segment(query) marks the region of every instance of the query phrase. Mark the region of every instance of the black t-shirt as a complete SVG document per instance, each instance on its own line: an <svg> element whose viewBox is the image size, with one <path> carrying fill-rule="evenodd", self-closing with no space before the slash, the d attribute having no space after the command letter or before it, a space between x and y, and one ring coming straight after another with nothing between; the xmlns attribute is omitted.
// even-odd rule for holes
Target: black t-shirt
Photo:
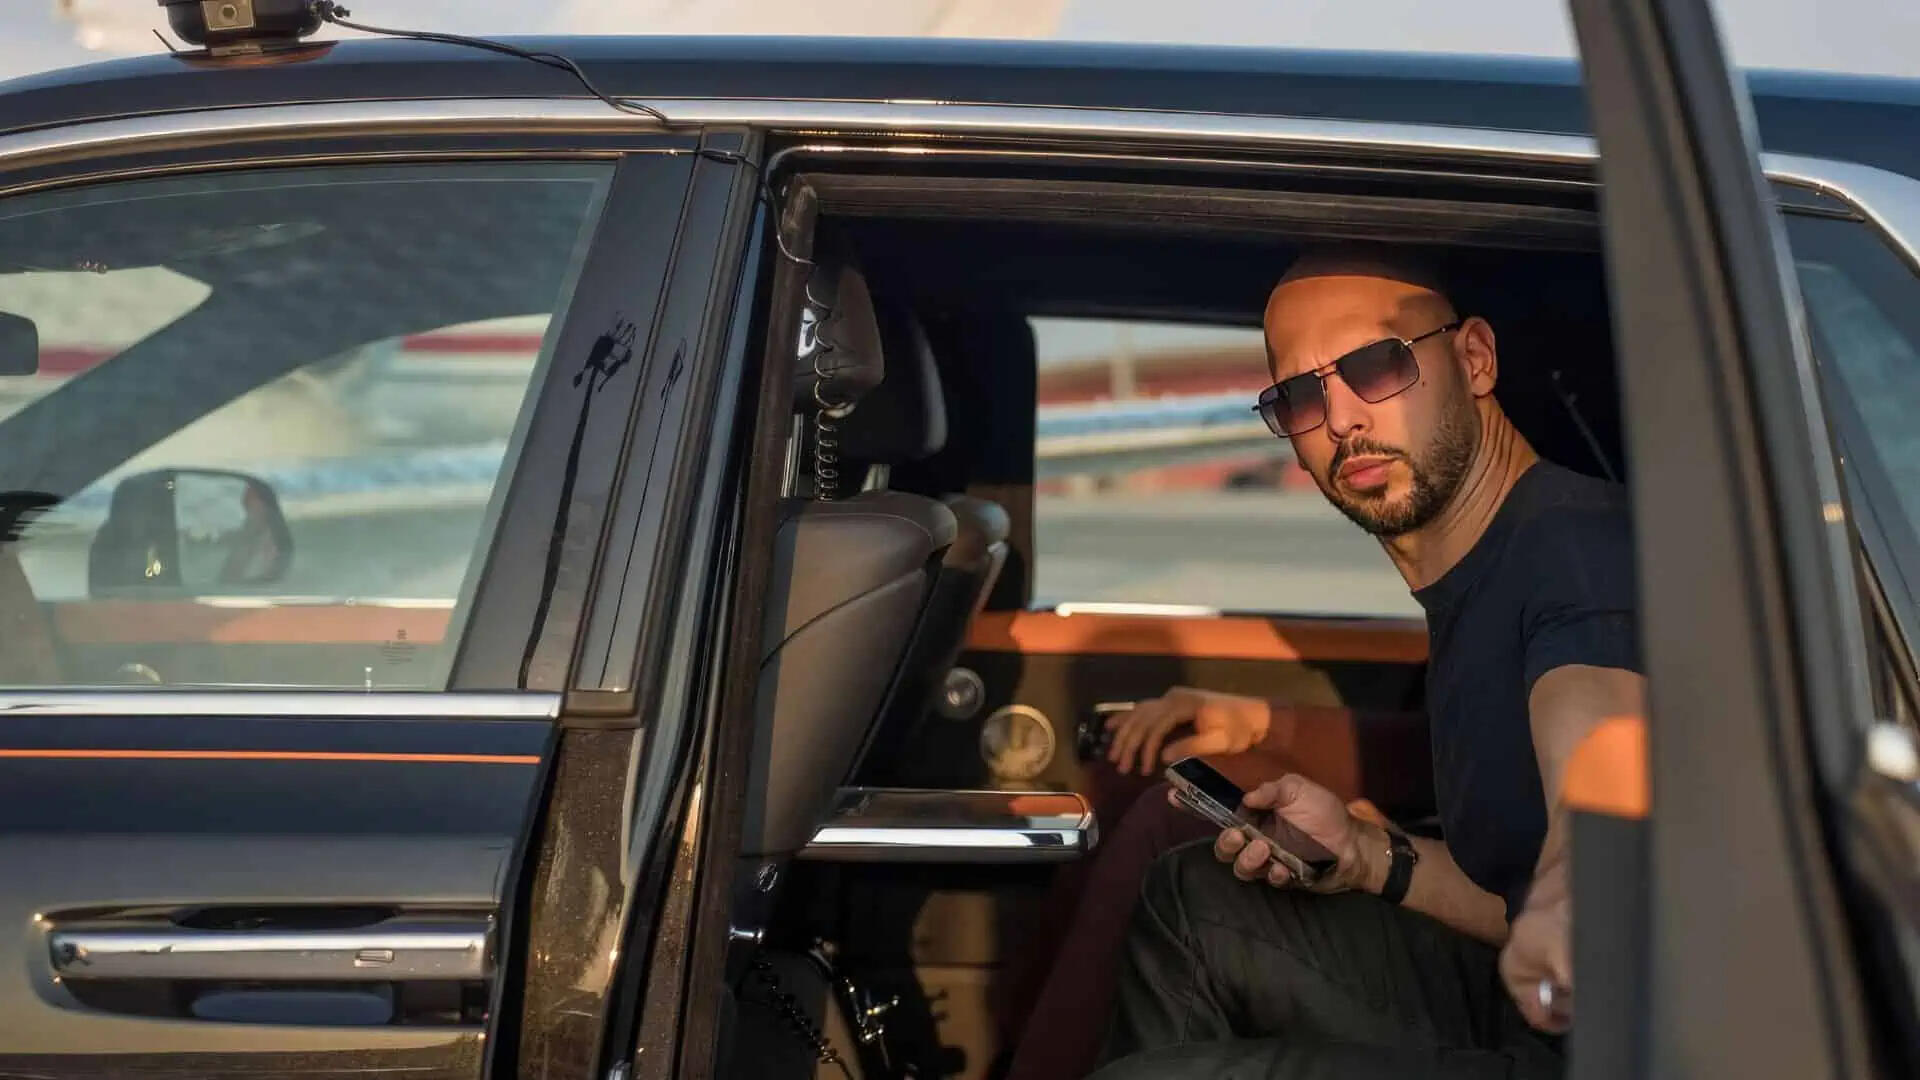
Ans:
<svg viewBox="0 0 1920 1080"><path fill-rule="evenodd" d="M1531 880L1546 830L1544 795L1529 723L1528 696L1536 679L1556 667L1579 664L1639 671L1632 537L1624 488L1541 460L1521 475L1476 545L1437 581L1413 594L1427 614L1430 644L1426 689L1439 815L1449 850L1460 867L1477 885L1506 899L1509 919L1516 914Z"/></svg>

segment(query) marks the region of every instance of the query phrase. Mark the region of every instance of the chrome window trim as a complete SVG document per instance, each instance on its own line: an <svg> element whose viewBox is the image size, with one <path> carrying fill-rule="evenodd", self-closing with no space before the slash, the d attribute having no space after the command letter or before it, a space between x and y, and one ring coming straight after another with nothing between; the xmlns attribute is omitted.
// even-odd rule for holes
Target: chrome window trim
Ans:
<svg viewBox="0 0 1920 1080"><path fill-rule="evenodd" d="M802 133L1056 137L1219 147L1337 149L1363 146L1367 149L1582 166L1596 158L1591 138L1580 136L1401 123L1157 111L896 101L882 102L728 99L644 99L674 120L672 127L589 100L552 98L353 102L234 107L75 123L0 136L0 170L94 150L138 151L213 138L226 141L294 135L388 134L417 131L644 132L718 125L748 126Z"/></svg>
<svg viewBox="0 0 1920 1080"><path fill-rule="evenodd" d="M555 720L560 716L561 694L545 692L341 691L300 690L204 689L157 690L144 689L0 690L0 724L9 717L32 716L117 717L124 716L235 717L294 717L312 719L420 719Z"/></svg>
<svg viewBox="0 0 1920 1080"><path fill-rule="evenodd" d="M751 126L792 133L893 135L900 138L957 136L1072 139L1210 148L1353 150L1590 169L1599 157L1590 136L1420 124L1208 113L905 101L702 99L648 99L646 103L673 118L672 127L586 99L474 99L375 101L233 107L84 122L0 135L0 172L76 155L145 151L215 139L225 142L281 136L461 132L647 132L715 125ZM1910 197L1920 181L1869 165L1797 155L1762 154L1762 165L1770 178L1815 188L1856 206L1886 232L1920 269L1920 212Z"/></svg>
<svg viewBox="0 0 1920 1080"><path fill-rule="evenodd" d="M1915 273L1920 273L1920 180L1873 166L1838 160L1771 153L1762 155L1762 167L1770 179L1805 186L1845 202L1857 210L1899 250Z"/></svg>

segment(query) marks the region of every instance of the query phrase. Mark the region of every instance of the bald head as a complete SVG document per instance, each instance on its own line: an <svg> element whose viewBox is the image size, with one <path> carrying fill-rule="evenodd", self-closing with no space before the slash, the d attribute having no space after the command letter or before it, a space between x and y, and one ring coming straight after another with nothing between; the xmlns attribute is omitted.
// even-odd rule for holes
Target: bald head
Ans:
<svg viewBox="0 0 1920 1080"><path fill-rule="evenodd" d="M1439 275L1431 263L1410 251L1379 245L1353 245L1309 249L1296 258L1278 284L1316 277L1369 277L1398 282L1444 295Z"/></svg>
<svg viewBox="0 0 1920 1080"><path fill-rule="evenodd" d="M1382 337L1412 337L1455 320L1455 311L1431 265L1411 254L1382 247L1348 246L1307 251L1292 263L1270 296L1264 319L1276 380L1329 363L1348 349ZM1282 367L1290 353L1298 353L1299 362ZM1333 352L1326 351L1349 339L1353 344ZM1306 347L1298 350L1288 347L1297 342Z"/></svg>

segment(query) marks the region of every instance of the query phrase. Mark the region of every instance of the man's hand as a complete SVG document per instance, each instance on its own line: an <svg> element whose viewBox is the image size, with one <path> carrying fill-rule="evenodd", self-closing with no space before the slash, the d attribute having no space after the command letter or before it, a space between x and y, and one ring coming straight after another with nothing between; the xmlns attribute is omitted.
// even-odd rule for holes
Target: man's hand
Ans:
<svg viewBox="0 0 1920 1080"><path fill-rule="evenodd" d="M1563 864L1537 877L1522 912L1514 920L1508 942L1500 953L1499 968L1505 986L1528 1023L1542 1031L1566 1032L1572 1020L1571 906ZM1548 995L1543 995L1542 985L1549 987Z"/></svg>
<svg viewBox="0 0 1920 1080"><path fill-rule="evenodd" d="M1384 877L1387 842L1383 828L1357 818L1341 800L1329 790L1297 774L1289 774L1249 792L1243 805L1251 809L1268 811L1302 831L1338 857L1338 866L1311 886L1314 892L1329 893L1358 889L1377 892ZM1269 862L1273 841L1249 838L1242 830L1223 830L1214 844L1214 855L1222 862L1232 863L1234 875L1246 881L1265 880L1276 888L1294 885L1293 875L1284 865Z"/></svg>
<svg viewBox="0 0 1920 1080"><path fill-rule="evenodd" d="M1272 721L1271 707L1265 700L1177 686L1158 698L1140 703L1131 711L1111 717L1106 724L1115 733L1107 754L1119 772L1132 772L1137 755L1139 773L1150 776L1160 765L1194 755L1240 753L1264 740ZM1161 748L1169 733L1185 724L1192 727L1193 733Z"/></svg>

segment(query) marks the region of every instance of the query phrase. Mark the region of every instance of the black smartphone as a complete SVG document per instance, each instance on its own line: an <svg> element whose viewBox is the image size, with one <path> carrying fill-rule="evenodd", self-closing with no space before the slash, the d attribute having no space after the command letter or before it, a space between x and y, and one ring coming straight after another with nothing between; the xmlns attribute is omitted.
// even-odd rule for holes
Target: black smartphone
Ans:
<svg viewBox="0 0 1920 1080"><path fill-rule="evenodd" d="M1188 808L1223 829L1239 829L1252 838L1269 840L1270 860L1285 865L1302 884L1311 885L1337 866L1337 856L1288 821L1270 812L1251 810L1243 806L1244 791L1198 757L1187 757L1170 765L1165 774L1179 799Z"/></svg>

